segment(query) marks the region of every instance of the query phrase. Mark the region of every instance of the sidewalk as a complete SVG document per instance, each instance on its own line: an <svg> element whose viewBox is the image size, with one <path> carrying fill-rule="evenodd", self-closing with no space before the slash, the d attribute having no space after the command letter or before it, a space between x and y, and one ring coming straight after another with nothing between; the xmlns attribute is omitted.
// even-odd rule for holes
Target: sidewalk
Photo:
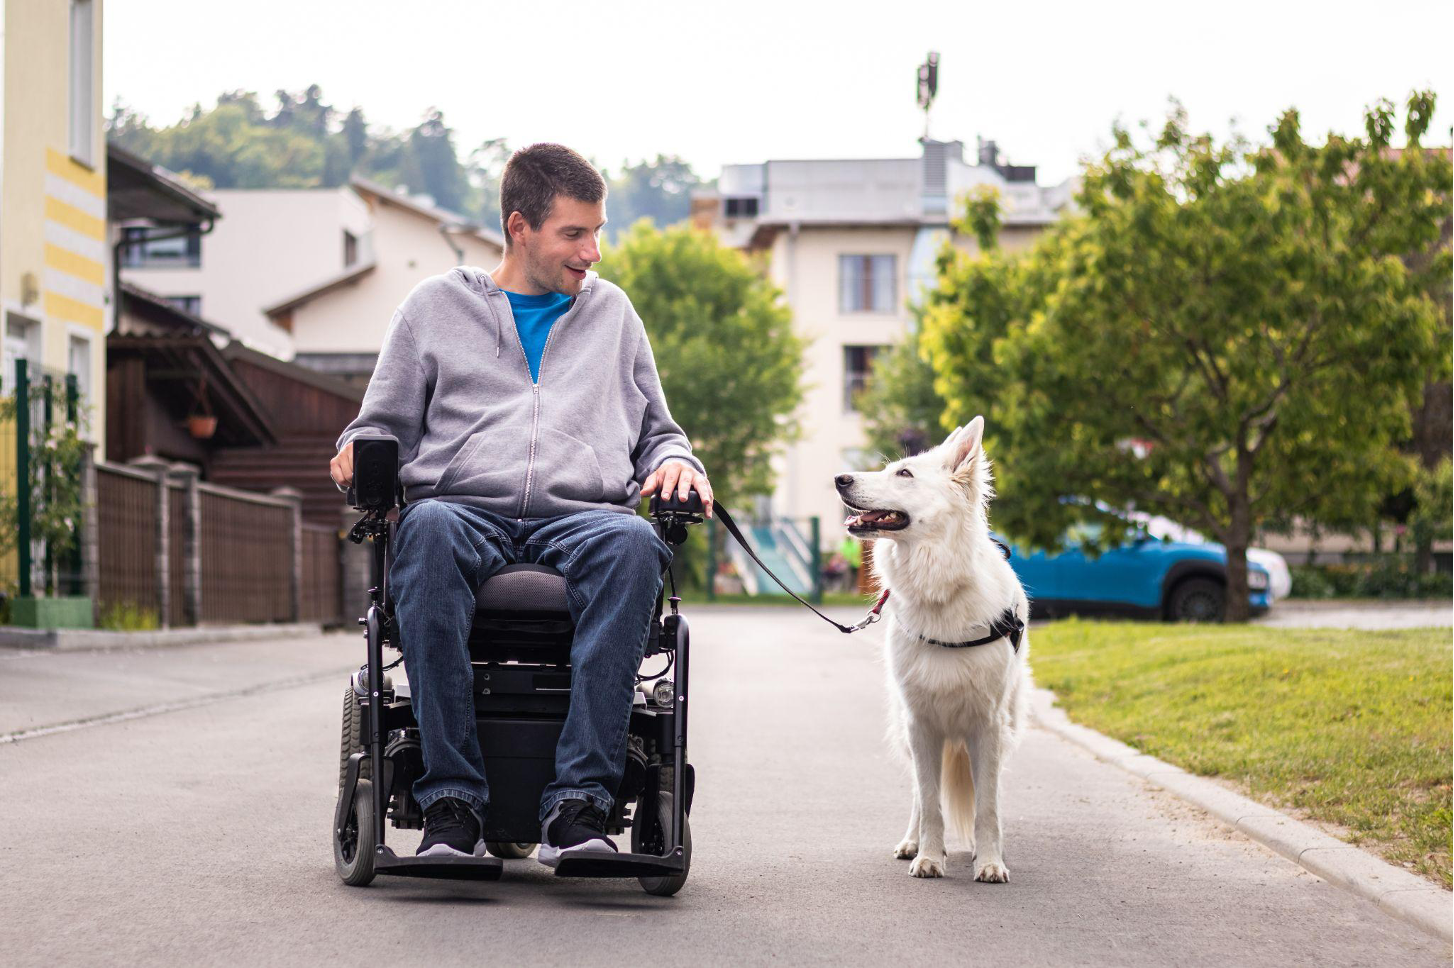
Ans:
<svg viewBox="0 0 1454 968"><path fill-rule="evenodd" d="M197 644L299 637L321 634L322 627L317 623L226 625L176 628L161 630L118 631L89 629L35 629L12 626L0 626L0 648L47 650L51 651L98 650L125 648L148 648Z"/></svg>
<svg viewBox="0 0 1454 968"><path fill-rule="evenodd" d="M1454 626L1454 604L1449 600L1354 600L1346 599L1312 600L1288 599L1274 604L1266 615L1253 620L1254 624L1278 627L1389 629Z"/></svg>

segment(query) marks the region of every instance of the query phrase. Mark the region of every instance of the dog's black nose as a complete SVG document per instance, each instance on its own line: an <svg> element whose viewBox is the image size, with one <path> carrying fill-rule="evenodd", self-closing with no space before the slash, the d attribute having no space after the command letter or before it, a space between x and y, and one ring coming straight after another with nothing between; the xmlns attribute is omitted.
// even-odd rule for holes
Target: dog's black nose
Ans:
<svg viewBox="0 0 1454 968"><path fill-rule="evenodd" d="M842 474L835 477L835 484L840 490L852 485L853 478L851 474Z"/></svg>

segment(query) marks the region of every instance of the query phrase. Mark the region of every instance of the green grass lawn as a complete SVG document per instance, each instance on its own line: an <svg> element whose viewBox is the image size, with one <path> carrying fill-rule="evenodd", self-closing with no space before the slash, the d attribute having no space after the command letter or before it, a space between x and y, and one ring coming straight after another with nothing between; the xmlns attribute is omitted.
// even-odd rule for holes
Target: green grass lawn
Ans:
<svg viewBox="0 0 1454 968"><path fill-rule="evenodd" d="M1340 827L1344 838L1449 887L1451 883L1451 631L1447 628L1372 632L1313 629L1274 629L1251 626L1181 626L1066 620L1034 632L1031 659L1037 682L1055 691L1070 718L1195 773L1233 781L1252 798Z"/></svg>

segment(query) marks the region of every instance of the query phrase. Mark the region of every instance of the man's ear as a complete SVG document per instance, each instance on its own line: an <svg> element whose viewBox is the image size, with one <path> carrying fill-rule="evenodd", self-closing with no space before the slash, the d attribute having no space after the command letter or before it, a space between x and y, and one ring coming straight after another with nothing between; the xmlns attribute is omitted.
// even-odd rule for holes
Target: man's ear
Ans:
<svg viewBox="0 0 1454 968"><path fill-rule="evenodd" d="M980 450L982 440L984 421L982 416L977 416L967 425L957 429L946 440L943 446L946 454L945 465L952 472L962 469Z"/></svg>

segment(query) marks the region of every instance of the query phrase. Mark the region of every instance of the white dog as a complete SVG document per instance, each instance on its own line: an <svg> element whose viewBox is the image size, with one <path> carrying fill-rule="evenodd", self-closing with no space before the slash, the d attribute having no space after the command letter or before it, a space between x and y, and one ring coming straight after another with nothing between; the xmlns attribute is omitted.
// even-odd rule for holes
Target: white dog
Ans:
<svg viewBox="0 0 1454 968"><path fill-rule="evenodd" d="M1003 761L1017 743L1024 725L1031 682L1024 625L1030 616L1027 596L1001 549L990 537L986 506L994 493L989 461L982 448L983 418L978 416L931 451L891 463L881 472L838 475L834 483L852 513L845 523L852 534L874 539L873 574L888 593L885 645L890 701L892 744L912 763L916 786L907 832L894 851L896 858L913 858L909 873L916 877L942 877L947 865L941 795L943 789L952 823L973 854L976 881L1007 882L999 810L999 780Z"/></svg>

